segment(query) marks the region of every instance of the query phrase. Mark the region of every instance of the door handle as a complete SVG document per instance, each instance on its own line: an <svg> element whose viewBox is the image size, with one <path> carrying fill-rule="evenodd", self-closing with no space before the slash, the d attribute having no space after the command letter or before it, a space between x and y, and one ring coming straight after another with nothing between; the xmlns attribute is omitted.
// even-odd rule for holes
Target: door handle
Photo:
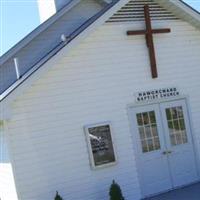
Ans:
<svg viewBox="0 0 200 200"><path fill-rule="evenodd" d="M163 155L167 155L172 153L172 151L168 150L162 152Z"/></svg>
<svg viewBox="0 0 200 200"><path fill-rule="evenodd" d="M168 151L163 151L162 153L163 155L167 155L168 153Z"/></svg>

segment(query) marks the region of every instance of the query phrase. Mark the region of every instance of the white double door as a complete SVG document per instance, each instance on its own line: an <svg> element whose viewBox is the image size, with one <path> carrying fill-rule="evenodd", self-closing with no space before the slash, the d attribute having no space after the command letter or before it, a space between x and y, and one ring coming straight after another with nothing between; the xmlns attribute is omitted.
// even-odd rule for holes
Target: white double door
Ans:
<svg viewBox="0 0 200 200"><path fill-rule="evenodd" d="M136 139L137 162L142 194L145 197L163 192L178 187L189 184L198 180L194 149L190 125L186 103L183 99L178 101L174 101L157 104L154 104L146 106L136 107L131 110L131 117L134 131L134 139Z"/></svg>

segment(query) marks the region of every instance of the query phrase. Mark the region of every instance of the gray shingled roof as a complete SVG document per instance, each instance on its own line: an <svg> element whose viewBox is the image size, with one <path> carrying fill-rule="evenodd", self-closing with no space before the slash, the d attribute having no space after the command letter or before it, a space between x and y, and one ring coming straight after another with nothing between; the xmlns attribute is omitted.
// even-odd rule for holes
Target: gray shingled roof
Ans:
<svg viewBox="0 0 200 200"><path fill-rule="evenodd" d="M107 4L103 4L98 2L98 0L86 0L82 1L78 0L73 0L61 10L44 23L37 28L25 38L1 57L0 60L0 95L6 94L0 97L4 98L9 93L8 89L12 90L15 83L16 83L17 79L14 61L14 58L18 58L19 70L21 77L22 77L28 74L31 74L41 66L61 49L68 44L72 40L81 32L85 29L94 21L99 17L115 3ZM67 41L63 42L61 38L62 33L67 36Z"/></svg>

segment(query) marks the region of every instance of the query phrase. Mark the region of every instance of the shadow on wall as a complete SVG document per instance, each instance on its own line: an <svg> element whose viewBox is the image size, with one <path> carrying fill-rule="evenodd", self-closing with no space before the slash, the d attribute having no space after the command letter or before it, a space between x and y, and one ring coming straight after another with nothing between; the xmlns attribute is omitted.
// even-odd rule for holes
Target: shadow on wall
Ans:
<svg viewBox="0 0 200 200"><path fill-rule="evenodd" d="M6 142L5 135L3 129L3 124L0 120L0 200L17 200L17 196L16 191L14 180L11 163L10 162L7 145Z"/></svg>
<svg viewBox="0 0 200 200"><path fill-rule="evenodd" d="M3 123L4 122L0 121L0 163L10 163L9 155L5 136L3 129Z"/></svg>

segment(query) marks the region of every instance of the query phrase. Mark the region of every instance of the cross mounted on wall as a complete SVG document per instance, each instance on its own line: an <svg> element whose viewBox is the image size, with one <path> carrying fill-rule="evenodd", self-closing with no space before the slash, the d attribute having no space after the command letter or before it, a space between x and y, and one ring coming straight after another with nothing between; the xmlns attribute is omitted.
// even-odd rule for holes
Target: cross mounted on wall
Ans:
<svg viewBox="0 0 200 200"><path fill-rule="evenodd" d="M172 31L168 28L162 29L152 29L151 22L150 14L149 10L149 6L147 5L145 5L144 8L144 13L146 26L146 30L143 30L127 31L127 34L128 36L133 35L145 35L146 39L146 43L149 50L149 55L150 59L151 69L152 78L157 78L158 76L157 70L156 59L154 45L153 38L153 34L164 33L168 33Z"/></svg>

